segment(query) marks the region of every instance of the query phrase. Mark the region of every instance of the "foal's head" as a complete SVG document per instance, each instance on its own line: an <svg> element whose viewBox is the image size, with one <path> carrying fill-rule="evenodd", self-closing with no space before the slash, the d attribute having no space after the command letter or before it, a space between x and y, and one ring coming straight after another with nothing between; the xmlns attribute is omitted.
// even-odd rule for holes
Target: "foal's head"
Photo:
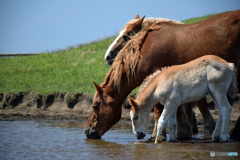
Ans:
<svg viewBox="0 0 240 160"><path fill-rule="evenodd" d="M146 110L144 106L137 105L139 104L129 96L129 102L131 106L130 115L132 123L132 126L133 132L137 138L138 139L142 139L146 136L146 132L148 127L149 118L149 114Z"/></svg>

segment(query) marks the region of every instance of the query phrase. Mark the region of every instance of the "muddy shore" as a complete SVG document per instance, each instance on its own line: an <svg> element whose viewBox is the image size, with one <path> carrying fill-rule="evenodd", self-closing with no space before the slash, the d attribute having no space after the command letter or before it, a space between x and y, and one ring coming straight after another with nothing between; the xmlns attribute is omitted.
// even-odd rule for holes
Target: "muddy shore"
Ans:
<svg viewBox="0 0 240 160"><path fill-rule="evenodd" d="M75 93L71 94L67 93L55 93L47 95L42 95L30 92L22 92L18 93L0 93L0 120L10 121L23 120L87 120L88 117L92 109L93 95L89 95L84 93ZM230 125L230 130L234 125L240 115L240 100L236 100L232 107L232 111ZM218 118L218 112L213 104L209 103L210 112L216 122ZM203 121L202 116L197 106L194 109L195 111L198 125L201 125ZM123 107L122 116L122 120L129 120L129 111L124 103ZM153 121L153 115L152 118Z"/></svg>
<svg viewBox="0 0 240 160"><path fill-rule="evenodd" d="M47 95L43 95L30 92L21 92L19 93L0 93L0 120L14 121L19 120L37 120L35 119L44 120L86 120L88 117L92 109L93 95L89 95L84 93L75 93L71 94L67 93L55 93ZM122 117L124 119L129 119L129 110L123 108L123 112Z"/></svg>

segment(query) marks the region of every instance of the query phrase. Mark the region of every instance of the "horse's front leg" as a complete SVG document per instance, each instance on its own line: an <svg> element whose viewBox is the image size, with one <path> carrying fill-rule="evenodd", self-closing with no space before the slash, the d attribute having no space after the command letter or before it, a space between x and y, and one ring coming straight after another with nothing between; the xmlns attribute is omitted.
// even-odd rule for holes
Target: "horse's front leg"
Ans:
<svg viewBox="0 0 240 160"><path fill-rule="evenodd" d="M163 111L164 106L159 103L155 105L154 108L154 119L155 121L154 128L153 132L152 137L151 136L148 140L148 142L154 142L156 138L157 131L157 127L158 121ZM162 136L166 138L166 129L164 129L162 133Z"/></svg>
<svg viewBox="0 0 240 160"><path fill-rule="evenodd" d="M166 125L171 115L172 117L176 112L177 105L173 103L167 102L164 106L164 108L161 116L158 121L157 129L157 133L155 143L161 143L161 142L166 140L166 138L161 135L163 131L166 127Z"/></svg>
<svg viewBox="0 0 240 160"><path fill-rule="evenodd" d="M172 116L171 115L168 121L169 133L170 131L169 135L170 133L170 140L168 141L173 142L177 142L176 133L176 116L177 108Z"/></svg>

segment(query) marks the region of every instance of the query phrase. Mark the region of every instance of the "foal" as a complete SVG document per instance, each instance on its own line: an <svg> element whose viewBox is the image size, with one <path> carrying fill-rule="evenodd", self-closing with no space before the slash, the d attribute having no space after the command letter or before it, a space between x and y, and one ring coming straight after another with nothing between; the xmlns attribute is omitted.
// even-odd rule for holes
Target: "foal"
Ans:
<svg viewBox="0 0 240 160"><path fill-rule="evenodd" d="M165 128L167 121L170 133L170 141L176 141L176 115L177 109L181 104L198 100L209 94L212 98L218 109L219 117L215 128L212 137L214 141L219 141L223 142L227 141L229 123L231 112L231 107L227 98L227 94L233 98L237 96L236 69L233 63L229 63L219 57L212 55L207 55L182 65L178 65L162 69L161 71L157 71L152 75L146 78L135 100L129 97L131 108L130 114L132 122L133 132L138 139L144 139L147 128L149 119L149 115L153 105L159 102L165 106L161 116L158 121L157 132L155 143L159 143L164 139L160 135Z"/></svg>

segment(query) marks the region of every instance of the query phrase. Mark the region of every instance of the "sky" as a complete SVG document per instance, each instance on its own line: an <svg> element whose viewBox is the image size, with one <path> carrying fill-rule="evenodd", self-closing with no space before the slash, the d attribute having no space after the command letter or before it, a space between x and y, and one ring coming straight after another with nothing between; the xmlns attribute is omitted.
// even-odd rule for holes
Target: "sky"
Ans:
<svg viewBox="0 0 240 160"><path fill-rule="evenodd" d="M36 53L49 52L64 49L72 46L76 46L80 44L84 44L103 39L110 36L117 35L119 32L129 20L134 19L137 14L148 17L158 17L167 18L175 20L184 20L189 18L198 17L210 14L240 9L240 0L121 0L117 1L111 0L0 0L0 54L11 53Z"/></svg>

